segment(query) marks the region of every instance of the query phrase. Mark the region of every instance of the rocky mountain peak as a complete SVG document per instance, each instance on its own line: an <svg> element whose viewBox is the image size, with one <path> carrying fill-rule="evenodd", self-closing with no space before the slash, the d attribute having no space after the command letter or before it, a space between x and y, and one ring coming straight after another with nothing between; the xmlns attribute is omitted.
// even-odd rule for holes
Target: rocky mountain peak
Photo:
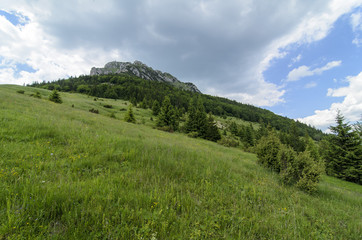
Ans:
<svg viewBox="0 0 362 240"><path fill-rule="evenodd" d="M147 80L163 82L170 84L182 89L194 92L200 92L194 84L190 83L185 83L178 80L177 78L166 72L162 72L158 70L155 70L140 61L134 61L133 63L127 62L121 62L113 61L106 64L103 68L99 68L93 67L90 72L90 75L97 75L116 74L127 73L141 78Z"/></svg>

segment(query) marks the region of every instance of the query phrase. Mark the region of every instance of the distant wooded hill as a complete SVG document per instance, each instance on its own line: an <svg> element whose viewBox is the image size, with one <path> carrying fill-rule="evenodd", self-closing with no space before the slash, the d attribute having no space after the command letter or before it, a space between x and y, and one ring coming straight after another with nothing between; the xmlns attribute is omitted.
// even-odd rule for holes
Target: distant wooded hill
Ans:
<svg viewBox="0 0 362 240"><path fill-rule="evenodd" d="M128 73L118 73L120 74L97 75L92 76L88 75L59 80L51 82L34 83L29 86L52 90L56 89L60 91L81 93L96 97L130 100L134 105L141 105L147 108L151 108L154 101L162 102L165 96L169 96L172 104L182 113L187 112L191 98L196 97L202 100L206 112L210 112L215 115L224 117L231 116L239 118L246 121L263 123L283 132L288 132L292 125L296 124L298 135L303 136L308 135L315 140L320 140L324 135L322 131L297 121L275 114L268 110L224 98L207 95L197 92L187 91L166 83L147 80L138 77Z"/></svg>

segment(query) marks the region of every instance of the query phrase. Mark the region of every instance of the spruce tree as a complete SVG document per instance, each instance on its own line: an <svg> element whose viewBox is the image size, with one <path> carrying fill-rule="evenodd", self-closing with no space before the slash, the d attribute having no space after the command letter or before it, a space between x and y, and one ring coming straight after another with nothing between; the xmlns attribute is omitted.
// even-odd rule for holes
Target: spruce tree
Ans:
<svg viewBox="0 0 362 240"><path fill-rule="evenodd" d="M362 146L361 139L357 131L352 131L352 126L345 122L345 119L342 114L338 111L336 118L336 126L331 126L330 129L334 135L330 135L328 140L329 144L327 150L325 151L326 169L327 174L349 181L361 184L362 170Z"/></svg>
<svg viewBox="0 0 362 240"><path fill-rule="evenodd" d="M133 108L132 104L130 104L127 112L124 118L125 121L128 122L132 123L136 123L136 121L135 117L133 113Z"/></svg>
<svg viewBox="0 0 362 240"><path fill-rule="evenodd" d="M160 110L157 126L162 127L166 126L171 127L171 130L177 130L178 126L178 123L174 107L173 106L171 103L170 99L167 95L162 103L162 106Z"/></svg>
<svg viewBox="0 0 362 240"><path fill-rule="evenodd" d="M218 128L211 113L209 113L207 120L207 127L205 135L205 139L216 142L217 141L221 139L221 136Z"/></svg>
<svg viewBox="0 0 362 240"><path fill-rule="evenodd" d="M187 114L188 114L186 123L185 124L185 131L188 133L193 132L197 132L198 130L198 125L196 119L196 114L197 110L196 103L194 98L190 98L192 99L190 100Z"/></svg>
<svg viewBox="0 0 362 240"><path fill-rule="evenodd" d="M245 128L245 131L246 129L244 137L245 141L248 146L253 146L255 145L254 136L254 130L251 124L248 124L250 125Z"/></svg>
<svg viewBox="0 0 362 240"><path fill-rule="evenodd" d="M56 103L61 103L63 102L58 91L57 90L53 90L53 91L49 97L49 100Z"/></svg>
<svg viewBox="0 0 362 240"><path fill-rule="evenodd" d="M158 101L156 100L154 100L152 107L152 113L155 117L156 116L159 114L160 110L160 105Z"/></svg>

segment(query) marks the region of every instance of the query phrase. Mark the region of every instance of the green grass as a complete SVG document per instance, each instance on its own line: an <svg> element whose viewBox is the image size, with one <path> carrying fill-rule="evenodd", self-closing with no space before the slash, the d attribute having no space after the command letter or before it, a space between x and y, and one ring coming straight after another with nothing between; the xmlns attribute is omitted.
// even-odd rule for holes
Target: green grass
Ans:
<svg viewBox="0 0 362 240"><path fill-rule="evenodd" d="M17 86L1 85L0 90L0 239L360 239L362 224L362 186L324 176L317 194L311 195L281 184L277 175L257 165L255 156L235 148L226 148L215 143L187 137L178 133L172 134L152 129L154 122L150 121L151 110L135 109L136 120L144 119L144 124L130 124L123 121L125 101L104 100L89 98L85 95L60 93L64 104L56 104L47 100L50 91ZM41 92L42 100L28 96L37 91ZM90 108L97 108L101 114L89 113ZM103 108L104 104L113 105L113 109ZM18 94L17 90L24 90L26 94ZM108 117L113 112L117 119Z"/></svg>

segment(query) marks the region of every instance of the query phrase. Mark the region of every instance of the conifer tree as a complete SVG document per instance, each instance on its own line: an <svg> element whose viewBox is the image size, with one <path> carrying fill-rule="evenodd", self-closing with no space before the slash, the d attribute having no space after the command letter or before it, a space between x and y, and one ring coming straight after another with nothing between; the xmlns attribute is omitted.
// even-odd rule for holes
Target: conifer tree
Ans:
<svg viewBox="0 0 362 240"><path fill-rule="evenodd" d="M198 128L196 118L196 111L197 113L196 103L194 98L191 98L189 104L188 111L188 115L187 120L185 125L185 129L187 133L193 132L197 132Z"/></svg>
<svg viewBox="0 0 362 240"><path fill-rule="evenodd" d="M349 181L361 184L362 182L361 178L362 176L362 146L361 139L357 131L352 131L352 127L347 123L345 123L345 119L342 114L338 111L336 118L337 126L331 126L330 129L334 135L329 135L329 141L328 149L325 151L326 169L327 174Z"/></svg>
<svg viewBox="0 0 362 240"><path fill-rule="evenodd" d="M254 130L250 122L250 125L245 128L245 134L244 138L246 143L247 143L248 146L253 146L255 145L254 136Z"/></svg>
<svg viewBox="0 0 362 240"><path fill-rule="evenodd" d="M205 135L205 139L212 141L216 141L215 142L221 139L221 136L218 128L211 113L209 113L207 120L207 127Z"/></svg>
<svg viewBox="0 0 362 240"><path fill-rule="evenodd" d="M63 102L58 91L57 90L53 90L53 91L49 97L49 100L56 103L61 103Z"/></svg>
<svg viewBox="0 0 362 240"><path fill-rule="evenodd" d="M289 132L288 142L287 144L293 148L296 152L303 152L305 149L305 144L301 139L299 136L297 128L296 122L293 121L291 125L288 134Z"/></svg>
<svg viewBox="0 0 362 240"><path fill-rule="evenodd" d="M189 104L187 121L186 122L185 127L185 131L188 133L196 133L197 137L206 138L207 130L208 126L207 121L207 116L201 99L195 100L197 99L191 99Z"/></svg>
<svg viewBox="0 0 362 240"><path fill-rule="evenodd" d="M136 121L135 117L133 113L133 108L132 104L130 104L127 112L124 118L125 121L128 122L132 123L136 123Z"/></svg>
<svg viewBox="0 0 362 240"><path fill-rule="evenodd" d="M156 116L159 114L160 110L160 105L158 101L156 100L154 100L152 107L152 113L155 117Z"/></svg>
<svg viewBox="0 0 362 240"><path fill-rule="evenodd" d="M168 126L172 128L172 130L177 130L178 126L178 121L176 115L175 110L172 104L171 103L170 99L167 95L162 103L162 106L160 110L157 126L161 127Z"/></svg>

